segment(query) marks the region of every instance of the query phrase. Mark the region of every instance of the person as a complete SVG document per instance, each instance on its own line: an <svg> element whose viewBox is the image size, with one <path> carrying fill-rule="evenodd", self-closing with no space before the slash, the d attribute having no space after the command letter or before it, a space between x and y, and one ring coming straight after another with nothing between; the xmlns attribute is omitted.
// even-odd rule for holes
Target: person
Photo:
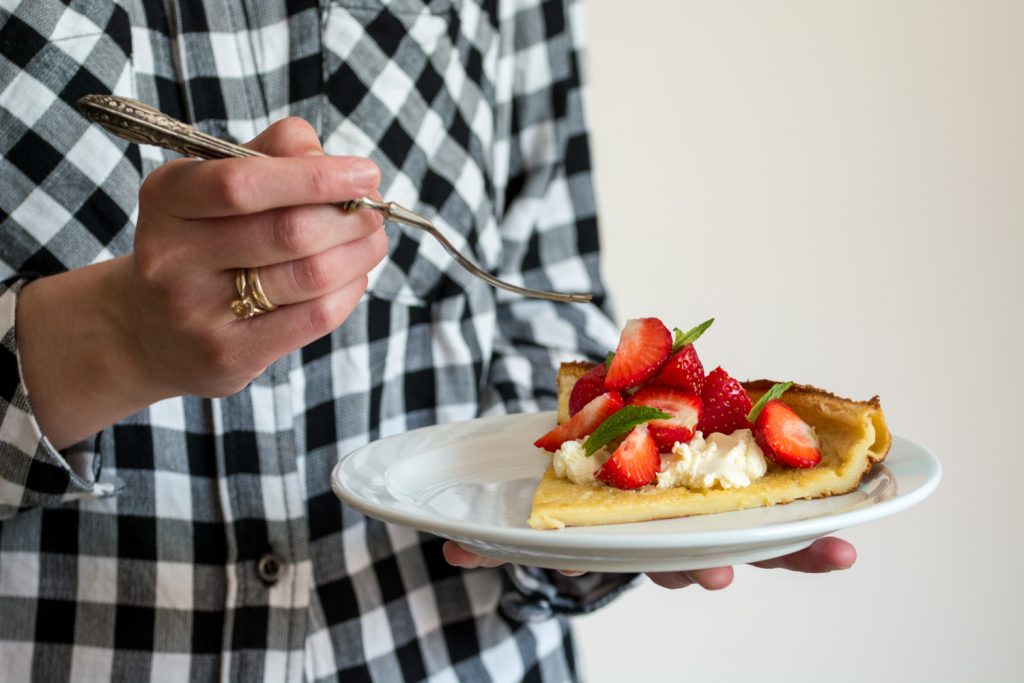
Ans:
<svg viewBox="0 0 1024 683"><path fill-rule="evenodd" d="M33 0L0 8L0 335L3 341L0 406L0 675L3 680L572 680L579 677L568 617L606 604L635 579L611 574L572 575L496 563L429 535L376 521L340 504L330 489L330 471L341 455L373 440L429 424L553 407L554 369L561 360L602 357L617 339L600 267L589 149L580 3L570 0L475 1L431 0L161 1ZM77 99L91 93L114 93L142 100L215 136L242 141L273 158L200 161L116 140L76 112ZM530 300L492 289L460 269L433 241L388 225L370 212L344 213L335 204L362 195L387 198L429 215L457 244L498 277L536 288L593 293L592 306ZM853 563L853 548L838 539L823 539L801 553L761 564L824 572ZM730 567L651 576L660 585L722 587L733 579Z"/></svg>

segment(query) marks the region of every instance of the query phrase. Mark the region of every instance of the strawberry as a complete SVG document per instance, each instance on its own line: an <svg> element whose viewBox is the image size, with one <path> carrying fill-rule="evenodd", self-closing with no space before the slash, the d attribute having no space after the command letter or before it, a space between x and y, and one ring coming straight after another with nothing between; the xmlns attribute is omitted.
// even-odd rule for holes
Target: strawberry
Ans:
<svg viewBox="0 0 1024 683"><path fill-rule="evenodd" d="M750 424L746 417L752 407L752 403L745 390L739 382L727 374L721 367L718 367L707 376L701 396L703 411L697 429L706 435L713 432L729 434L738 429L750 428Z"/></svg>
<svg viewBox="0 0 1024 683"><path fill-rule="evenodd" d="M754 425L754 439L770 460L780 465L795 468L808 468L817 465L821 460L820 443L812 428L803 420L785 403L779 399L772 399L765 403Z"/></svg>
<svg viewBox="0 0 1024 683"><path fill-rule="evenodd" d="M652 377L661 367L669 355L672 345L672 335L663 323L656 318L641 318L628 320L621 334L619 343L604 381L607 388L622 391L638 386Z"/></svg>
<svg viewBox="0 0 1024 683"><path fill-rule="evenodd" d="M624 406L622 395L615 391L611 391L600 395L589 402L566 422L557 426L535 441L534 445L549 451L555 451L566 441L579 439L589 435L607 418Z"/></svg>
<svg viewBox="0 0 1024 683"><path fill-rule="evenodd" d="M705 380L704 370L693 344L714 322L714 318L707 320L684 333L677 328L674 330L675 336L669 359L654 380L657 383L675 387L698 395L702 392Z"/></svg>
<svg viewBox="0 0 1024 683"><path fill-rule="evenodd" d="M628 399L627 405L642 405L657 408L671 414L673 418L662 420L652 420L648 422L648 429L652 437L658 445L661 452L670 452L676 442L688 442L692 437L702 413L702 404L700 398L695 394L665 386L653 385L642 387Z"/></svg>
<svg viewBox="0 0 1024 683"><path fill-rule="evenodd" d="M705 382L704 368L692 343L688 344L679 351L671 355L659 374L655 377L654 382L681 389L685 391L700 395L703 389Z"/></svg>
<svg viewBox="0 0 1024 683"><path fill-rule="evenodd" d="M573 387L570 397L568 407L570 416L574 415L593 399L605 392L605 377L607 373L607 367L604 363L600 363L580 377Z"/></svg>
<svg viewBox="0 0 1024 683"><path fill-rule="evenodd" d="M646 422L634 428L626 437L596 474L597 478L610 486L625 489L633 489L653 483L656 479L661 463L657 444L651 436Z"/></svg>

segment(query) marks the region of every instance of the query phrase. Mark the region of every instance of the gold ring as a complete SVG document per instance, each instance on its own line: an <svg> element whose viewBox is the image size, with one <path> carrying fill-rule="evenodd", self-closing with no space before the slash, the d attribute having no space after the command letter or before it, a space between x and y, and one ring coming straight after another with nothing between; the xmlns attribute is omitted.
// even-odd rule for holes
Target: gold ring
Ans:
<svg viewBox="0 0 1024 683"><path fill-rule="evenodd" d="M232 311L236 317L241 320L246 320L261 314L268 312L269 309L262 307L255 297L255 293L251 289L250 277L247 273L247 269L239 268L236 272L235 283L239 298L232 301L230 305Z"/></svg>
<svg viewBox="0 0 1024 683"><path fill-rule="evenodd" d="M259 278L257 268L249 268L247 271L247 277L250 293L257 303L259 307L268 312L275 310L278 306L272 303L266 295Z"/></svg>
<svg viewBox="0 0 1024 683"><path fill-rule="evenodd" d="M236 270L235 284L236 282L236 289L240 298L245 299L250 298L247 276L247 271L243 267Z"/></svg>

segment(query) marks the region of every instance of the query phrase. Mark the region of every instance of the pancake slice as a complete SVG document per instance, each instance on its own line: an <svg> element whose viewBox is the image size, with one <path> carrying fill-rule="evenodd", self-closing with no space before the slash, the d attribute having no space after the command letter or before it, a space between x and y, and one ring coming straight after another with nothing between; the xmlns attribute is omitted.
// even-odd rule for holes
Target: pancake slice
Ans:
<svg viewBox="0 0 1024 683"><path fill-rule="evenodd" d="M603 486L578 485L555 476L550 464L540 482L534 496L529 526L536 529L556 529L568 526L584 526L644 521L739 510L848 493L856 488L875 463L883 461L891 446L891 438L878 397L863 402L846 399L810 386L794 385L781 397L800 417L813 427L821 442L822 462L810 469L788 469L770 463L766 475L745 488L697 490L682 488L660 489L650 485L633 491ZM568 397L576 380L593 365L589 363L565 363L560 369L557 382L559 397L558 421L568 419ZM754 402L774 384L766 379L743 383Z"/></svg>

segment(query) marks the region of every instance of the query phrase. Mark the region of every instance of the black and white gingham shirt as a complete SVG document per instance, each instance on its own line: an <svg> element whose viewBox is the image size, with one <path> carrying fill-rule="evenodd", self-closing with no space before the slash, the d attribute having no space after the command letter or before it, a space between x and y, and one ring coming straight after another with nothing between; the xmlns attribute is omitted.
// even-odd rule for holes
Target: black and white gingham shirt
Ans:
<svg viewBox="0 0 1024 683"><path fill-rule="evenodd" d="M52 681L321 680L565 680L577 677L565 613L591 608L615 595L624 578L592 576L571 580L528 569L460 570L444 563L439 539L367 518L341 505L331 492L328 473L341 455L372 440L427 424L554 406L553 368L563 359L602 356L616 341L599 272L597 235L581 72L580 5L567 0L0 0L0 422L0 679ZM470 277L432 240L388 226L390 257L372 274L368 292L342 328L277 362L240 394L218 400L176 398L158 403L72 448L57 453L41 434L20 377L14 328L17 291L26 280L131 252L140 180L171 154L118 141L77 114L75 103L84 94L109 92L143 100L214 135L244 141L286 114L304 117L317 128L327 153L372 157L383 169L382 195L431 216L452 239L498 276L536 288L594 292L598 306L562 305L504 295Z"/></svg>

